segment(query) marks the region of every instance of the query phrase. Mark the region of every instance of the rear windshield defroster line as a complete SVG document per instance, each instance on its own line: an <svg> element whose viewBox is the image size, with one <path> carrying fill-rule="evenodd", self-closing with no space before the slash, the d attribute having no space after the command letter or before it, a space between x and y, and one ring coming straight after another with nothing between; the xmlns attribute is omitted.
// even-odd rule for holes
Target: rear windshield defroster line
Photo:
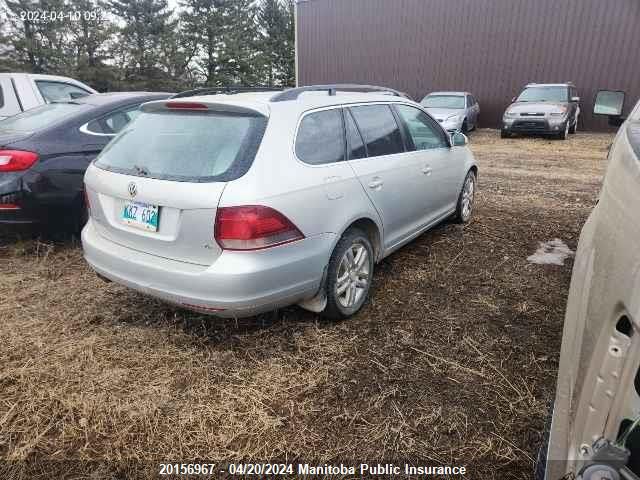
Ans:
<svg viewBox="0 0 640 480"><path fill-rule="evenodd" d="M265 132L268 119L260 114L212 111L182 111L176 112L163 110L150 112L143 112L112 140L94 162L97 167L116 173L155 179L199 183L232 181L244 175L252 164Z"/></svg>

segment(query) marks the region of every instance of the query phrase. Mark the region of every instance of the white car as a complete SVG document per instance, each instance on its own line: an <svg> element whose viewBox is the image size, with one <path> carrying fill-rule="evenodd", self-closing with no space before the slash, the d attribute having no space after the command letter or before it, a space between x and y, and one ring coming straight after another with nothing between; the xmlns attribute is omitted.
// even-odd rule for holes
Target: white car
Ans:
<svg viewBox="0 0 640 480"><path fill-rule="evenodd" d="M0 120L44 104L59 101L66 101L99 92L76 80L67 77L38 74L16 73L0 73Z"/></svg>
<svg viewBox="0 0 640 480"><path fill-rule="evenodd" d="M82 233L85 258L99 275L143 293L195 311L226 317L246 317L295 303L331 318L344 318L356 313L367 299L375 264L434 225L454 215L460 223L468 222L472 214L478 167L462 133L449 135L420 105L387 88L354 85L322 85L275 92L183 95L142 105L140 114L109 143L84 175L90 218Z"/></svg>
<svg viewBox="0 0 640 480"><path fill-rule="evenodd" d="M593 114L609 116L609 124L616 126L622 124L608 153L608 166L598 201L582 230L576 254L566 311L555 400L549 434L538 456L535 480L575 479L580 480L632 480L640 477L640 242L640 101L625 121L622 116L625 92L604 90L597 93Z"/></svg>

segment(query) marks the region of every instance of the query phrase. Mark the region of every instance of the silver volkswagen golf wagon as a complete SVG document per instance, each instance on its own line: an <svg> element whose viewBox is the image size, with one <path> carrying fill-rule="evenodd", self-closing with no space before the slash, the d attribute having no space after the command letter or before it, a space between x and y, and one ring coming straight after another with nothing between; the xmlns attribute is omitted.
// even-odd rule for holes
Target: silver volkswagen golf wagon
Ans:
<svg viewBox="0 0 640 480"><path fill-rule="evenodd" d="M357 312L367 299L376 263L442 220L452 216L467 223L472 215L478 168L462 134L449 135L421 106L396 91L380 87L345 85L324 85L277 91L183 96L144 104L138 117L113 139L85 173L85 186L89 220L81 234L86 261L103 278L188 309L224 317L244 317L294 304L332 318L345 318Z"/></svg>

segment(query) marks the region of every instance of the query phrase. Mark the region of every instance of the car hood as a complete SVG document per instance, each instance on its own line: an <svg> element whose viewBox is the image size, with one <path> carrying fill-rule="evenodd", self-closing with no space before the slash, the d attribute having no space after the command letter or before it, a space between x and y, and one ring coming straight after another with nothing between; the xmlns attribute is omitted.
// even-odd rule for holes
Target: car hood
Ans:
<svg viewBox="0 0 640 480"><path fill-rule="evenodd" d="M18 142L26 139L32 136L34 132L21 132L5 130L4 132L0 127L0 148L6 147Z"/></svg>
<svg viewBox="0 0 640 480"><path fill-rule="evenodd" d="M515 102L508 107L506 111L510 111L519 114L527 113L532 114L544 114L557 113L565 111L568 105L564 103L546 102Z"/></svg>
<svg viewBox="0 0 640 480"><path fill-rule="evenodd" d="M462 109L437 108L436 108L425 108L429 114L430 114L435 118L439 120L444 120L448 117L454 115L458 115L463 114L464 110Z"/></svg>

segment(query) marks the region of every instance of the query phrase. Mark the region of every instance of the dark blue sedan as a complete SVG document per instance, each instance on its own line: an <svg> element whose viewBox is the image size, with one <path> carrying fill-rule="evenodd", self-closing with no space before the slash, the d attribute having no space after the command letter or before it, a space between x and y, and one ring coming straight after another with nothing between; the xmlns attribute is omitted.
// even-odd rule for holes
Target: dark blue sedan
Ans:
<svg viewBox="0 0 640 480"><path fill-rule="evenodd" d="M118 132L137 115L141 103L170 97L170 93L126 92L119 93L95 94L69 101L44 105L0 121L0 226L17 225L36 225L42 228L49 228L79 231L86 219L86 212L83 193L83 176L89 164Z"/></svg>

